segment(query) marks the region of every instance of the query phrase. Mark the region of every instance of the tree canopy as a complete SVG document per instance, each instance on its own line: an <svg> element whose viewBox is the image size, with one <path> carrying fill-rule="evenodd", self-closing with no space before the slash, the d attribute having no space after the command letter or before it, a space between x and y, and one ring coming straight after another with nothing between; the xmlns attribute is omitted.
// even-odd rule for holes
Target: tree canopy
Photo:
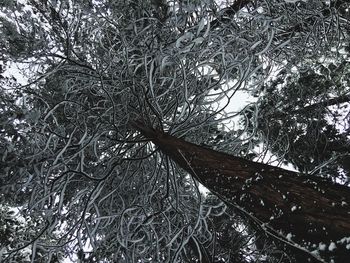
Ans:
<svg viewBox="0 0 350 263"><path fill-rule="evenodd" d="M329 180L347 193L349 182L349 85L349 4L345 1L293 1L270 0L266 1L162 0L24 0L0 2L1 17L0 42L1 57L0 80L0 222L5 222L0 232L12 239L1 239L0 260L11 262L63 262L64 258L84 262L300 262L307 255L314 260L337 260L338 247L343 247L342 258L350 249L350 240L346 232L342 239L310 244L294 243L293 233L280 232L277 240L264 232L264 222L256 225L250 217L242 212L237 202L227 203L218 192L204 194L200 182L187 167L182 166L143 131L152 130L208 148L254 161L265 162L267 154L276 157L280 163L290 163L313 180ZM252 98L241 110L235 106L246 93ZM339 199L343 211L350 211L349 204ZM15 237L15 224L21 229ZM332 194L325 189L323 195Z"/></svg>

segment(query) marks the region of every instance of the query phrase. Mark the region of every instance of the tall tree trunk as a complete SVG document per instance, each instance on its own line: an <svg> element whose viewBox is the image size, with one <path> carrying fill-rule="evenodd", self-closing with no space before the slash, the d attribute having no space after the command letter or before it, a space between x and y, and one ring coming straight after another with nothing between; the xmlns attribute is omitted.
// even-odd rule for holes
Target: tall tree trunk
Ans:
<svg viewBox="0 0 350 263"><path fill-rule="evenodd" d="M298 244L304 247L319 247L322 242L328 250L330 243L334 241L338 249L334 249L338 257L346 261L350 255L350 250L340 250L341 244L336 242L350 235L350 188L342 185L335 184L317 177L305 175L264 164L258 163L202 147L196 145L147 127L140 122L134 122L133 126L147 138L153 142L160 150L193 176L208 189L229 203L238 206L257 219L267 230L271 230L277 235L281 234L290 238Z"/></svg>

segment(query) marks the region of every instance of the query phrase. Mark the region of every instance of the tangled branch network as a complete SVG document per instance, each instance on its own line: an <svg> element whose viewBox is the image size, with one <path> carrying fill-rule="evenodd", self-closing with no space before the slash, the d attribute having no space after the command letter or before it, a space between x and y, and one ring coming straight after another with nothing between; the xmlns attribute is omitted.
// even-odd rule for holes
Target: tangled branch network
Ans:
<svg viewBox="0 0 350 263"><path fill-rule="evenodd" d="M297 66L301 60L321 53L341 44L348 34L348 21L332 6L322 1L238 1L222 4L212 1L33 1L28 1L26 8L34 15L29 20L24 13L14 17L7 12L9 20L15 20L19 27L34 37L26 48L31 51L18 57L15 61L25 67L28 84L13 88L20 93L24 119L13 124L20 135L15 141L6 141L7 152L5 158L12 158L2 179L8 193L15 189L18 197L26 197L29 201L23 204L23 209L31 218L37 218L35 226L25 233L19 243L2 253L7 260L26 247L32 248L33 255L38 251L44 251L50 259L59 252L72 255L82 251L94 251L94 257L119 262L181 262L188 251L186 244L193 242L198 246L213 239L211 217L224 213L224 205L218 201L208 205L194 180L181 170L152 144L132 128L130 121L141 120L148 125L199 144L206 143L224 151L239 154L258 133L245 137L246 127L232 129L233 119L241 113L230 109L238 91L252 92L258 90L277 68ZM213 132L225 133L225 140L217 141L211 139Z"/></svg>

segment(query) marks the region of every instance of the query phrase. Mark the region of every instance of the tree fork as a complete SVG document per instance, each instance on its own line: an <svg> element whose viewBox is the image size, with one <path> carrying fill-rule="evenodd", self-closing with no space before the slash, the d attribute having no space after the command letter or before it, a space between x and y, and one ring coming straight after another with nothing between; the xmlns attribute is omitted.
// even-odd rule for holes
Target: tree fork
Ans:
<svg viewBox="0 0 350 263"><path fill-rule="evenodd" d="M336 184L318 177L294 172L277 167L251 161L199 146L146 126L140 121L132 122L132 126L148 139L152 141L160 150L193 176L211 191L228 202L240 207L258 220L265 226L291 239L296 243L302 246L318 248L321 243L327 245L334 241L337 247L337 258L347 258L350 254L350 250L341 247L338 241L350 235L350 187Z"/></svg>

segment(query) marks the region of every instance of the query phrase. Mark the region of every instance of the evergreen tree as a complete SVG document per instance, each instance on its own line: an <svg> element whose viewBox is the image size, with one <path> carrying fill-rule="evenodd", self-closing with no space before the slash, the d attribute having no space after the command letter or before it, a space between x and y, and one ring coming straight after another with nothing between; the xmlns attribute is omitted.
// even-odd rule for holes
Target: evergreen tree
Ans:
<svg viewBox="0 0 350 263"><path fill-rule="evenodd" d="M290 224L285 224L277 242L266 227L271 215L251 205L252 212L264 222L256 225L239 208L240 201L236 194L229 197L222 186L205 183L219 198L237 198L227 204L231 212L220 217L210 213L202 214L203 209L216 210L215 205L199 191L199 179L170 153L156 146L158 139L141 132L149 130L170 139L164 143L189 141L198 145L203 144L199 149L204 152L210 147L231 154L247 156L260 137L255 136L263 129L256 124L233 129L232 122L240 113L229 112L229 104L236 99L236 91L258 91L273 67L284 67L290 75L289 65L296 65L321 53L326 55L340 43L346 43L349 37L349 25L346 1L288 1L272 0L259 2L238 0L228 4L209 0L202 1L34 0L0 1L1 17L0 40L2 76L0 106L0 162L1 202L2 206L18 207L28 222L11 245L1 250L1 261L16 262L16 256L30 248L32 260L61 261L63 257L77 261L98 262L165 262L208 261L227 262L232 259L252 262L265 259L278 262L279 255L287 262L296 261L300 253L314 259L321 257L326 259L346 257L343 251L338 254L332 242L339 247L349 246L348 239L339 237L339 229L345 229L348 188L335 184L323 193L314 193L317 201L339 199L336 205L341 226L332 227L330 223L335 208L329 206L319 215L331 230L329 241L320 231L320 237L331 250L323 252L323 243L304 244L297 234L284 231L306 221L304 212L299 222L292 213ZM248 231L228 230L233 221L241 223ZM284 185L304 186L290 174ZM267 202L273 191L260 190L257 195ZM27 80L22 84L17 76L12 77L14 66L19 68L17 75ZM278 231L281 218L270 226ZM291 204L277 199L283 209ZM249 162L253 172L260 164ZM225 238L231 238L238 241L228 245ZM277 174L266 172L266 178L273 178ZM292 242L308 247L306 252ZM220 176L214 173L211 179L219 180ZM320 254L312 257L310 250ZM309 202L296 199L307 206ZM134 128L140 119L143 124ZM210 171L212 164L205 162ZM310 213L317 213L311 206Z"/></svg>
<svg viewBox="0 0 350 263"><path fill-rule="evenodd" d="M349 104L350 100L349 85L349 64L346 59L336 64L332 63L325 65L316 61L305 71L300 70L289 74L285 71L281 71L274 80L264 86L261 98L258 102L258 116L250 115L251 125L258 125L258 130L263 131L266 148L285 162L291 163L302 172L315 174L344 183L348 183L349 173L349 154L350 150L349 131Z"/></svg>

